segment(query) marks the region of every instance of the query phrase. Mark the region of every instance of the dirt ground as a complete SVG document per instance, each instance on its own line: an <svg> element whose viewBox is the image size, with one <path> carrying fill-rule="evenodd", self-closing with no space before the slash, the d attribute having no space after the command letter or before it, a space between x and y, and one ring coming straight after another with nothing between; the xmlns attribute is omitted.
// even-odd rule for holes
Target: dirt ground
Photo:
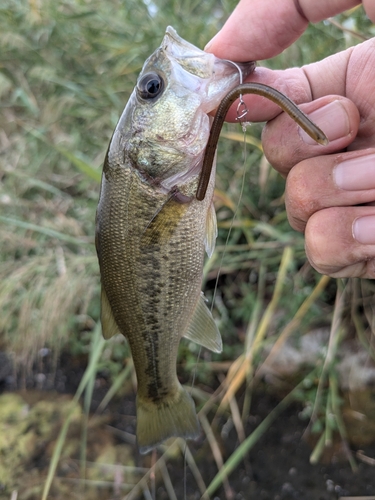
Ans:
<svg viewBox="0 0 375 500"><path fill-rule="evenodd" d="M375 433L372 437L368 427L362 427L366 439L350 445L357 464L356 472L351 469L341 440L337 439L318 464L312 466L309 460L313 445L304 436L308 421L300 419L301 406L293 403L275 422L229 477L230 490L219 489L212 498L219 499L302 500L331 500L343 497L359 497L364 500L375 499ZM0 399L14 395L15 402L9 399L0 400L0 426L9 439L8 444L0 439L0 454L3 464L0 468L0 499L9 499L13 491L18 491L18 499L38 500L58 432L66 415L62 412L79 384L86 365L85 357L71 358L68 353L62 356L54 374L39 365L35 372L26 378L14 377L10 360L1 352L0 387ZM103 464L110 460L142 470L150 465L150 458L139 455L131 438L135 428L135 411L134 394L112 400L104 414L93 418L88 430L88 463ZM79 429L81 421L81 408L78 404L76 417L68 434L67 453L63 454L57 473L59 479L55 482L49 498L63 499L74 482L79 480L79 471L75 465L79 458ZM72 494L71 498L123 499L127 490L125 482L135 483L138 478L121 476L122 486L107 487L117 481L108 469L104 477L91 473L90 480L104 486L77 496ZM277 395L265 392L255 394L246 429L247 436L278 403ZM207 441L200 440L189 445L204 480L208 485L217 472ZM168 461L167 468L178 499L184 499L184 463L180 457ZM224 419L217 424L218 440L225 460L239 445L236 432L232 428L224 438L220 430L225 423ZM98 374L91 410L96 409L109 387L105 374ZM195 479L187 467L186 484L186 496L187 500L200 499L200 494ZM162 500L170 498L162 480L157 479L154 488L154 498ZM11 472L4 469L7 462L11 465L17 476L10 481ZM4 409L14 403L11 418ZM13 443L11 436L12 429L16 429ZM20 391L21 385L26 385L26 391ZM41 423L44 417L50 423ZM10 455L10 449L19 451ZM5 420L1 422L2 413Z"/></svg>

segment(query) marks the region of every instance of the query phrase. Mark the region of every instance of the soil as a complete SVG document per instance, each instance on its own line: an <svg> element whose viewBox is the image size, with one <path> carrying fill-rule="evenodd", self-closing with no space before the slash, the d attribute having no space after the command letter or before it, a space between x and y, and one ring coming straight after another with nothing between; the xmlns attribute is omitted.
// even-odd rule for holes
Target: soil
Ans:
<svg viewBox="0 0 375 500"><path fill-rule="evenodd" d="M293 404L281 415L250 451L242 462L229 477L230 489L219 488L212 498L216 499L305 500L332 500L347 497L360 497L367 500L375 500L375 436L368 436L360 453L355 473L350 467L345 447L339 438L335 440L332 446L323 456L321 462L315 465L309 464L313 444L304 438L307 422L300 418L301 406ZM87 360L83 357L73 358L66 352L61 356L57 369L51 372L51 363L45 363L27 377L15 377L9 360L4 353L0 353L1 366L0 375L0 395L18 392L31 408L40 400L56 401L61 407L61 402L75 392L85 369ZM140 456L131 438L135 429L135 404L134 393L114 399L107 408L103 418L89 428L88 433L93 433L88 446L91 461L96 461L95 455L103 455L103 450L99 451L99 442L108 451L111 447L122 446L120 455L113 455L117 461L129 453L133 465L142 468L150 466L151 456ZM192 500L201 498L196 481L188 467L184 484L184 463L180 457L167 460L167 466L177 498ZM255 394L246 428L246 435L250 434L279 402L278 396L266 390ZM207 485L218 472L207 441L202 440L189 445L204 480ZM35 472L39 467L41 476L45 477L51 452L51 444L38 442L38 454L33 453L29 462L24 458L25 470ZM239 445L235 429L230 429L224 438L222 431L229 419L218 421L216 428L218 441L225 461ZM105 374L98 374L93 397L92 408L94 412L110 386ZM170 499L162 480L158 477L154 486L154 499ZM98 496L101 500L123 498L125 493L103 488ZM0 499L10 498L9 492L14 490L0 485ZM27 494L20 487L18 499L35 499L40 497ZM49 498L65 498L54 487ZM63 475L68 463L66 458L58 470L58 475ZM91 493L86 496L71 496L71 498L97 498ZM75 477L70 464L69 478ZM352 444L354 456L358 450ZM79 454L79 450L72 450L73 455ZM20 391L22 384L27 391ZM40 436L40 429L34 433ZM77 440L73 433L71 437Z"/></svg>

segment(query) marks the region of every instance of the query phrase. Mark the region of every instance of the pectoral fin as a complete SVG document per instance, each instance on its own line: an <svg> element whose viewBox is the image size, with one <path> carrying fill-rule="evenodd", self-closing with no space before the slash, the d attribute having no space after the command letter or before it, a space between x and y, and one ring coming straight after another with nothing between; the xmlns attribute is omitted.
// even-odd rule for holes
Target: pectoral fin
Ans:
<svg viewBox="0 0 375 500"><path fill-rule="evenodd" d="M190 324L187 331L184 335L184 337L195 342L200 345L201 345L214 352L220 353L222 350L222 341L220 333L213 318L211 313L205 303L203 292L199 299Z"/></svg>
<svg viewBox="0 0 375 500"><path fill-rule="evenodd" d="M160 208L149 222L142 236L141 243L141 247L164 244L169 241L175 232L176 228L187 209L188 205L179 203L174 200L171 196Z"/></svg>
<svg viewBox="0 0 375 500"><path fill-rule="evenodd" d="M112 310L105 291L102 286L101 293L101 316L102 332L103 336L106 340L119 333L121 333L113 316Z"/></svg>
<svg viewBox="0 0 375 500"><path fill-rule="evenodd" d="M204 241L206 253L207 253L208 257L212 256L215 246L217 236L218 232L217 227L217 222L215 210L213 203L211 203L210 207L207 214L206 223L206 232Z"/></svg>

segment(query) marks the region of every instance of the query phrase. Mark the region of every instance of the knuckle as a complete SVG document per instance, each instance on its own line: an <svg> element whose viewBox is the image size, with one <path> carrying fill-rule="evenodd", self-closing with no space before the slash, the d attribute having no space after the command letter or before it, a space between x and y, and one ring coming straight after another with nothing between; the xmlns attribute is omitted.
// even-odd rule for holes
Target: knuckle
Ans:
<svg viewBox="0 0 375 500"><path fill-rule="evenodd" d="M355 242L351 232L353 217L352 211L342 207L329 207L313 214L307 221L305 231L305 249L307 258L314 269L320 273L336 278L345 278L354 277L375 279L375 253L374 246L370 245L361 245Z"/></svg>
<svg viewBox="0 0 375 500"><path fill-rule="evenodd" d="M331 245L332 240L327 233L329 226L323 217L321 217L322 213L317 213L312 215L307 223L305 233L305 249L308 260L315 269L322 274L326 274L332 276L338 269L337 255L332 255L332 249L335 245Z"/></svg>
<svg viewBox="0 0 375 500"><path fill-rule="evenodd" d="M279 116L268 122L265 126L262 132L262 142L264 153L268 160L275 169L282 173L287 173L293 166L295 162L295 148L293 149L291 142L291 135L286 133L283 124L283 115L279 115Z"/></svg>
<svg viewBox="0 0 375 500"><path fill-rule="evenodd" d="M285 202L289 221L293 228L299 231L303 231L310 216L317 210L316 201L311 196L307 180L304 174L304 171L299 164L294 167L290 172L287 178L285 196Z"/></svg>

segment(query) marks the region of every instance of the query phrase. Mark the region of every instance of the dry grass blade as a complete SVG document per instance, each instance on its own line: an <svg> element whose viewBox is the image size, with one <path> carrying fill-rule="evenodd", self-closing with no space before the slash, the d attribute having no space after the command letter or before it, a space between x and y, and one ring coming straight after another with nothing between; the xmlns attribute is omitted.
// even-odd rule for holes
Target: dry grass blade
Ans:
<svg viewBox="0 0 375 500"><path fill-rule="evenodd" d="M341 407L341 399L339 395L339 390L337 377L335 373L331 373L329 379L330 388L332 401L332 411L335 417L336 423L342 442L343 446L345 450L346 457L350 465L353 472L357 472L358 468L357 464L355 460L349 444L348 435L346 428L345 423L342 416Z"/></svg>
<svg viewBox="0 0 375 500"><path fill-rule="evenodd" d="M278 337L269 354L256 371L255 377L259 378L263 375L264 371L268 369L272 364L279 351L293 332L299 327L303 319L310 309L313 304L326 288L331 280L331 278L327 276L322 276L307 299L302 304L292 319L281 332Z"/></svg>
<svg viewBox="0 0 375 500"><path fill-rule="evenodd" d="M211 495L220 487L223 482L224 478L228 477L243 459L245 456L254 445L264 434L277 417L282 413L294 399L297 392L303 386L304 380L303 380L270 412L252 433L233 453L225 463L221 469L211 482L206 490L206 494Z"/></svg>
<svg viewBox="0 0 375 500"><path fill-rule="evenodd" d="M326 404L325 419L325 430L321 435L310 457L310 462L315 465L319 460L325 447L331 445L332 439L331 416L334 416L334 425L339 432L346 455L353 471L357 471L357 466L349 447L347 434L344 421L341 412L341 399L339 395L338 379L334 369L334 363L337 357L337 351L344 332L342 321L343 313L348 291L348 287L343 284L342 280L338 280L336 298L327 351L321 371L311 418L308 429L311 429L318 418L321 411L324 387L328 384L329 391Z"/></svg>
<svg viewBox="0 0 375 500"><path fill-rule="evenodd" d="M197 466L193 456L187 444L183 440L179 439L177 441L180 448L194 477L200 491L203 496L207 490L206 485L203 479L198 466ZM209 500L209 497L205 498L204 496L205 500Z"/></svg>
<svg viewBox="0 0 375 500"><path fill-rule="evenodd" d="M263 152L262 144L260 140L255 137L248 134L239 133L235 132L226 131L222 131L221 133L221 137L232 140L242 143L246 142L246 144L249 144L256 147L257 148L262 152Z"/></svg>
<svg viewBox="0 0 375 500"><path fill-rule="evenodd" d="M277 305L281 297L287 271L293 258L293 250L287 246L284 250L275 285L272 299L264 313L257 331L255 335L253 344L247 354L237 359L227 376L227 388L219 409L221 411L228 405L230 400L235 394L246 378L247 371L252 362L253 357L260 347L271 321Z"/></svg>
<svg viewBox="0 0 375 500"><path fill-rule="evenodd" d="M213 431L208 421L208 420L204 414L200 414L200 421L203 429L205 433L218 469L220 473L223 469L224 461L220 449L220 447L216 439ZM233 492L228 480L223 471L222 480L224 488L226 498L229 500L233 499Z"/></svg>
<svg viewBox="0 0 375 500"><path fill-rule="evenodd" d="M58 465L70 423L70 418L73 414L75 407L74 403L78 401L86 387L95 377L96 372L100 355L101 355L104 344L104 340L101 335L101 329L100 325L97 325L93 337L93 344L95 348L92 353L89 364L73 399L72 404L73 405L71 413L65 421L61 429L51 460L47 478L45 484L42 497L42 500L47 500Z"/></svg>
<svg viewBox="0 0 375 500"><path fill-rule="evenodd" d="M41 226L13 218L0 216L0 221L23 229L37 232L45 235L51 238L53 238L78 245L82 245L90 243L93 244L93 241L88 241L84 239L79 239L66 234L60 232L53 229Z"/></svg>
<svg viewBox="0 0 375 500"><path fill-rule="evenodd" d="M244 441L246 437L243 423L241 417L240 411L237 402L236 398L232 398L229 402L231 412L234 425L236 429L237 434L240 444Z"/></svg>
<svg viewBox="0 0 375 500"><path fill-rule="evenodd" d="M318 385L316 397L310 423L311 426L315 420L316 420L321 402L321 398L323 387L326 382L330 369L336 353L340 336L342 334L341 325L341 321L345 298L345 288L338 287L336 297L335 307L331 327L327 352L324 362Z"/></svg>
<svg viewBox="0 0 375 500"><path fill-rule="evenodd" d="M362 450L358 450L356 453L356 457L363 462L375 467L375 458L369 457L365 455L364 454Z"/></svg>
<svg viewBox="0 0 375 500"><path fill-rule="evenodd" d="M132 359L128 359L125 367L115 378L110 388L97 408L96 413L100 413L104 410L111 400L119 390L123 384L125 380L127 380L130 375L133 368L133 364Z"/></svg>
<svg viewBox="0 0 375 500"><path fill-rule="evenodd" d="M113 489L114 485L114 481L109 481L99 480L70 478L58 476L55 477L60 481L70 483L73 485L77 485L81 490L85 486L95 486L96 488L109 489ZM116 488L123 493L128 491L132 488L132 484L124 484L116 485Z"/></svg>
<svg viewBox="0 0 375 500"><path fill-rule="evenodd" d="M370 38L363 35L363 34L353 30L347 28L338 22L333 18L329 18L328 20L331 24L339 29L343 32L348 34L361 41L365 41L369 39Z"/></svg>
<svg viewBox="0 0 375 500"><path fill-rule="evenodd" d="M71 331L71 325L65 320L75 313L85 315L89 306L91 299L98 290L98 286L96 278L97 270L96 260L92 257L74 255L68 250L63 250L61 246L57 246L53 249L47 249L43 255L36 255L32 258L25 259L20 262L0 264L0 302L2 306L3 313L0 319L0 327L5 333L4 338L10 340L17 365L22 366L24 371L29 370L40 349L48 342L54 342L57 346Z"/></svg>
<svg viewBox="0 0 375 500"><path fill-rule="evenodd" d="M193 457L188 447L183 439L178 438L173 440L172 444L168 446L163 454L153 465L127 495L124 500L133 500L137 499L140 492L143 491L150 479L151 475L155 473L156 469L160 467L162 461L165 465L165 460L170 456L175 456L178 447L182 453L186 458L187 463L197 483L199 488L202 493L207 489Z"/></svg>
<svg viewBox="0 0 375 500"><path fill-rule="evenodd" d="M351 283L354 290L351 314L352 319L354 323L358 337L360 341L373 360L375 361L375 318L373 306L373 301L374 291L372 286L370 289L368 281L356 280L352 279ZM365 316L364 318L360 309L363 305Z"/></svg>
<svg viewBox="0 0 375 500"><path fill-rule="evenodd" d="M170 500L178 500L178 499L175 492L168 469L166 465L165 461L160 461L159 466L163 479L164 483L166 489Z"/></svg>
<svg viewBox="0 0 375 500"><path fill-rule="evenodd" d="M143 488L143 495L145 499L146 500L155 500L155 499L152 495L146 483L145 485L144 483Z"/></svg>
<svg viewBox="0 0 375 500"><path fill-rule="evenodd" d="M375 496L346 496L344 497L339 497L338 500L375 500Z"/></svg>
<svg viewBox="0 0 375 500"><path fill-rule="evenodd" d="M264 302L265 286L265 268L263 264L261 264L259 269L258 286L257 294L254 306L249 323L248 323L246 331L245 352L246 357L249 355L254 338L259 322ZM252 397L252 382L254 371L252 364L249 364L246 376L246 385L245 394L242 411L242 422L246 422L247 419L250 412L251 401Z"/></svg>
<svg viewBox="0 0 375 500"><path fill-rule="evenodd" d="M100 183L101 177L101 172L97 169L94 168L89 164L77 156L73 154L69 151L59 146L55 146L56 150L66 157L76 168L89 177L98 183Z"/></svg>

